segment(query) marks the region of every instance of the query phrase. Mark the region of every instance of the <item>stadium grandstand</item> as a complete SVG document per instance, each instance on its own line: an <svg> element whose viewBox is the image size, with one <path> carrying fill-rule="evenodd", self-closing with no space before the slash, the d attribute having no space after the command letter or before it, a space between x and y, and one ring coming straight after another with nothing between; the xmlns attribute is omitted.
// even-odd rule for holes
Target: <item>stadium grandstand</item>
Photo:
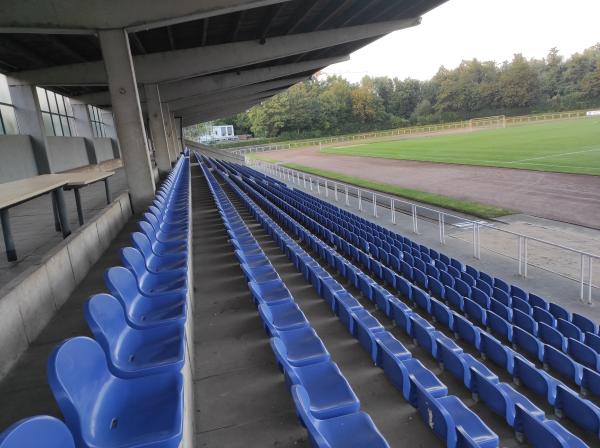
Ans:
<svg viewBox="0 0 600 448"><path fill-rule="evenodd" d="M186 140L182 128L244 111L389 33L418 25L422 16L445 0L181 0L176 2L95 0L1 1L0 6L0 215L2 227L0 282L0 448L171 448L304 447L339 448L420 447L600 447L600 329L594 319L482 265L389 226L245 164L242 157Z"/></svg>

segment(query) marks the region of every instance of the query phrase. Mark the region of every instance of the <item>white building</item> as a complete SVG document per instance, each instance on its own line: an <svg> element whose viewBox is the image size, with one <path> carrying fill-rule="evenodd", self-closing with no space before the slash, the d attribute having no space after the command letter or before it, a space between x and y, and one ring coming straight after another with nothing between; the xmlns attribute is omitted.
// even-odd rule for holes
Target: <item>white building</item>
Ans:
<svg viewBox="0 0 600 448"><path fill-rule="evenodd" d="M210 129L210 133L200 136L200 142L205 143L218 142L226 140L237 140L235 134L233 125L220 125L216 126L212 126Z"/></svg>

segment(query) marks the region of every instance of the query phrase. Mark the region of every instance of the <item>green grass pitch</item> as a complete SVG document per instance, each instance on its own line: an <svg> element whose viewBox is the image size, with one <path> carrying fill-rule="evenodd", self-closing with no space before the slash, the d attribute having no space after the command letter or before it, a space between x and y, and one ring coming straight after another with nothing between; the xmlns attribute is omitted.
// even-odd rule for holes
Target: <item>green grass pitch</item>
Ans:
<svg viewBox="0 0 600 448"><path fill-rule="evenodd" d="M343 147L323 148L325 153L370 157L487 166L594 175L600 175L600 118L587 118L580 119L532 124L501 129L485 130L469 133L427 137L393 141L371 143Z"/></svg>

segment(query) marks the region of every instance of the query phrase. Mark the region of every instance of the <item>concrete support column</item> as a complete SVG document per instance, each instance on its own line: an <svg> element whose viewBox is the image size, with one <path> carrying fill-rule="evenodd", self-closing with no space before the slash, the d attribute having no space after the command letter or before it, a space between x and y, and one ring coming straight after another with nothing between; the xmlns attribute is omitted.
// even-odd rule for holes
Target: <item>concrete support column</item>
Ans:
<svg viewBox="0 0 600 448"><path fill-rule="evenodd" d="M171 168L171 163L168 146L160 97L159 89L156 84L146 84L144 87L148 113L149 125L155 153L155 157L160 176L168 174Z"/></svg>
<svg viewBox="0 0 600 448"><path fill-rule="evenodd" d="M136 78L127 34L125 30L103 30L98 32L108 79L112 105L116 123L117 133L121 149L133 207L136 212L144 210L153 199L155 191L153 171L151 166L145 131L140 104Z"/></svg>
<svg viewBox="0 0 600 448"><path fill-rule="evenodd" d="M37 94L35 86L27 85L23 85L16 79L14 83L9 77L8 81L10 96L15 109L15 114L20 135L21 134L30 136L39 175L53 173L51 159L47 149L47 138Z"/></svg>
<svg viewBox="0 0 600 448"><path fill-rule="evenodd" d="M180 128L180 123L178 119L176 118L174 113L171 113L171 118L173 130L173 134L175 143L176 153L178 157L179 153L183 151L183 146L180 134L181 129Z"/></svg>
<svg viewBox="0 0 600 448"><path fill-rule="evenodd" d="M168 131L169 141L169 145L171 161L174 162L177 160L179 151L177 142L176 131L173 125L172 114L170 110L170 106L167 103L163 104L164 111L163 115L165 122L165 127Z"/></svg>
<svg viewBox="0 0 600 448"><path fill-rule="evenodd" d="M83 137L86 148L86 150L90 164L97 164L98 162L93 141L94 135L91 121L88 110L87 104L81 103L71 99L71 104L74 116L75 131L77 136Z"/></svg>

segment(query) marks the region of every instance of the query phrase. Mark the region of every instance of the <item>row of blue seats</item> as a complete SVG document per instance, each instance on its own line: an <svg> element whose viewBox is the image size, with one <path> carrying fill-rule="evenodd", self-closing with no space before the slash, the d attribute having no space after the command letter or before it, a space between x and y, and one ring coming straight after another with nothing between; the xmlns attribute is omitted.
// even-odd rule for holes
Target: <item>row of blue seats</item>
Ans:
<svg viewBox="0 0 600 448"><path fill-rule="evenodd" d="M385 304L379 303L379 299L377 301L382 309L387 309L388 314L392 310L390 306L386 306ZM410 321L408 319L405 315L403 320L404 324L405 324ZM372 294L369 293L368 296L372 301L374 299ZM421 292L421 294L416 294L416 297L423 296L427 296ZM415 291L421 291L416 288ZM384 297L384 296L380 294L380 297ZM402 321L398 324L402 325ZM450 312L449 309L448 312ZM434 300L436 299L431 299ZM457 322L459 321L458 319Z"/></svg>
<svg viewBox="0 0 600 448"><path fill-rule="evenodd" d="M534 316L547 321L539 323L540 333L544 338L543 342L550 344L573 357L578 370L594 381L598 375L594 372L586 371L586 367L596 371L600 358L592 347L582 344L579 339L582 335L579 329L573 324L561 318L555 319L551 317L550 313L541 308L543 299L530 294L531 301L537 297L539 306L528 310ZM477 288L472 288L474 300L486 305L499 314L493 314L478 312L479 316L490 314L491 327L496 329L497 333L504 336L512 343L512 322L514 313L516 325L538 337L538 323L531 316L517 309L513 310L509 309L499 300L490 299L485 293ZM451 287L444 288L438 280L429 276L429 285L427 285L427 276L418 269L414 269L414 272L420 274L416 279L416 283L422 286L431 287L430 292L434 291L436 296L444 299L454 307L464 313L464 303L465 297ZM354 248L359 254L353 253L353 258L358 259L360 263L373 271L384 270L383 275L392 283L395 277L400 281L398 277L388 268L358 249ZM402 261L403 265L402 274L413 282L413 269L406 262ZM524 301L516 296L512 298L497 287L495 292L498 299L503 295L509 300L514 300L515 304ZM551 324L555 325L567 335L573 337L569 348L567 337L562 335L556 328L549 328ZM598 338L594 334L587 332L585 340L590 344ZM576 322L585 322L585 317L574 314L571 318ZM469 309L477 313L478 307L468 301ZM463 280L455 280L470 289L466 294L471 294L471 289ZM440 275L446 274L453 282L452 276L441 270ZM341 248L348 252L347 248L341 243ZM458 272L456 268L450 266L447 268ZM521 330L517 334L524 334ZM306 209L301 211L306 214ZM434 269L432 265L426 265ZM552 309L551 303L548 308ZM463 272L463 276L468 275ZM516 292L515 287L511 287Z"/></svg>
<svg viewBox="0 0 600 448"><path fill-rule="evenodd" d="M133 235L134 244L141 244L151 249L143 251L130 247L121 251L124 267L110 268L106 274L106 282L112 294L96 294L88 300L85 307L85 317L94 338L76 337L64 341L53 350L48 361L48 382L66 422L44 415L19 421L0 435L0 448L26 448L43 445L52 448L91 447L98 448L177 448L182 440L183 424L183 378L181 372L185 362L185 326L188 295L187 283L189 247L189 159L182 157L159 189L140 226L143 233L137 232ZM157 249L169 247L172 255L165 257Z"/></svg>
<svg viewBox="0 0 600 448"><path fill-rule="evenodd" d="M267 231L272 234L291 260L329 305L349 331L369 354L377 365L381 367L409 403L418 409L431 429L451 447L462 446L466 443L471 446L490 447L498 446L498 437L473 413L456 397L448 395L447 387L429 370L422 365L417 359L413 359L411 353L391 334L350 294L276 224L254 205L250 199L246 198L246 205ZM317 244L317 239L305 233L299 236L302 240L311 239ZM238 194L244 199L244 193L238 190Z"/></svg>
<svg viewBox="0 0 600 448"><path fill-rule="evenodd" d="M600 353L599 327L595 322L577 313L571 313L562 307L516 286L478 270L455 259L421 245L333 205L322 201L302 191L296 191L302 198L303 204L325 213L324 218L339 235L342 228L347 233L344 238L363 238L364 241L354 241L357 246L362 247L377 260L385 260L386 264L394 264L393 259L398 265L403 260L416 259L409 264L420 270L422 274L432 275L439 280L437 269L453 274L457 284L450 282L448 286L457 288L462 295L470 297L470 288L476 287L490 296L495 293L500 297L494 297L510 307L513 298L517 298L516 304L517 308L531 315L534 311L533 307L537 307L540 315L544 317L542 321L552 325L553 320L562 319L577 328L569 327L569 335L576 334L578 338ZM250 175L266 178L263 174L245 167L235 166ZM277 187L282 188L281 183L277 181Z"/></svg>
<svg viewBox="0 0 600 448"><path fill-rule="evenodd" d="M576 409L566 414L570 417L581 427L598 435L598 408L592 403L586 400L582 400L574 394L574 401ZM479 328L472 326L469 322L465 320L465 325L460 326L465 330L463 336L470 342L476 345L476 347L479 351L480 332ZM597 390L597 376L596 372L583 368L582 379L583 388L593 391ZM565 363L560 363L556 356L548 357L556 362L551 363L553 367L559 368L559 372L566 372L567 378L572 378L576 375L570 371L574 364L573 362ZM512 356L510 354L501 365L507 369L512 375ZM554 378L546 374L551 383L548 387L552 390L556 391L556 386L561 383ZM576 416L578 412L585 412L590 417L585 421L577 420ZM554 405L556 393L548 395L548 400L550 404ZM298 212L298 216L301 218L305 216L302 212ZM417 299L420 297L427 297L426 294L418 294ZM552 354L556 355L561 353L555 350ZM383 276L379 272L378 276L383 280ZM568 357L564 356L561 360L568 360ZM457 326L461 323L455 320ZM413 291L419 290L415 287ZM574 393L569 389L572 394Z"/></svg>
<svg viewBox="0 0 600 448"><path fill-rule="evenodd" d="M467 316L472 317L481 325L486 325L498 336L514 344L515 348L523 348L527 354L534 354L542 361L547 358L546 366L552 368L559 365L558 359L567 360L567 364L557 371L580 387L583 394L599 395L600 376L595 368L598 364L598 357L594 350L576 340L572 340L569 346L565 337L545 323L539 323L541 341L537 340L538 323L529 316L518 310L514 310L515 324L494 312L480 309L481 305L474 303L451 288L447 288L442 298L447 303L461 312L465 312L465 302L467 306ZM402 272L405 278L399 276L381 263L343 239L338 241L332 238L333 244L378 276L399 290L406 298L411 298L411 289L407 280L413 281L412 270L408 276L405 268ZM322 227L316 222L308 221L310 213L300 205L299 211L305 224L314 231L323 231ZM495 311L502 313L502 304L492 299L488 299L489 305ZM573 324L559 318L558 323L559 328L573 328ZM294 193L305 194L300 192L285 191L281 193L288 196L287 201L293 203L294 199L288 197ZM267 190L268 186L257 186L258 189L265 187L265 194L272 194L275 201L279 198ZM560 349L569 356L562 356L556 349ZM510 309L510 320L514 317ZM324 230L326 237L331 235ZM514 296L513 301L521 300ZM479 290L473 288L474 293ZM474 298L485 296L482 294ZM587 338L593 335L588 333Z"/></svg>
<svg viewBox="0 0 600 448"><path fill-rule="evenodd" d="M570 355L575 361L595 371L600 371L600 338L597 334L597 325L587 318L575 313L571 314L561 307L533 294L528 294L522 289L482 273L479 278L473 276L478 275L472 267L462 265L458 260L450 259L443 261L437 258L433 260L420 249L413 248L413 253L397 252L397 256L393 254L397 248L392 245L390 253L374 244L364 242L361 263L368 269L383 269L387 275L390 269L394 270L436 296L451 303L464 312L463 299L471 299L498 315L493 316L493 323L502 327L512 327L513 319L516 325L538 337L538 328L544 324L541 333L547 343ZM350 238L348 231L336 233L334 228L352 224L337 224L328 218L318 218L322 211L318 212L307 210L305 205L301 205L302 211L321 223L325 222L330 224L335 233L341 235L346 239ZM348 242L334 238L333 244L339 244L344 249ZM510 342L512 342L512 331L504 331ZM415 255L414 250L419 250L420 257ZM343 219L344 223L351 222L351 219ZM360 244L360 240L353 243ZM367 266L374 263L374 267ZM571 345L567 342L571 339Z"/></svg>
<svg viewBox="0 0 600 448"><path fill-rule="evenodd" d="M380 447L385 448L389 446L368 415L360 411L360 404L350 385L334 362L320 339L298 306L264 253L217 182L201 161L201 166L209 183L210 188L241 266L249 280L249 285L254 302L259 308L260 314L271 338L271 343L278 365L283 372L294 399L299 417L307 429L314 447Z"/></svg>

